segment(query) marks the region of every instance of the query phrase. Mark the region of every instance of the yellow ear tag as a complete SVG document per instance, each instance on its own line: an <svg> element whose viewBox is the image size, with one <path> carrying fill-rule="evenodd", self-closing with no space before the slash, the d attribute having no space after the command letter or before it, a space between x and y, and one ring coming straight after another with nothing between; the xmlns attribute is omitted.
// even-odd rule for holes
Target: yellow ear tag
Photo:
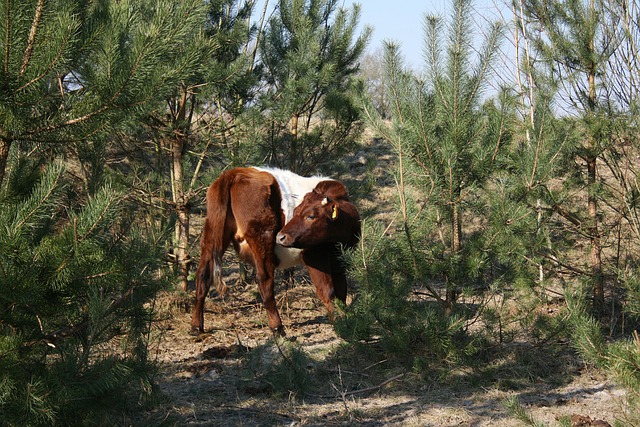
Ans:
<svg viewBox="0 0 640 427"><path fill-rule="evenodd" d="M331 218L335 220L338 216L338 212L337 205L334 205L333 208L332 212L332 216Z"/></svg>

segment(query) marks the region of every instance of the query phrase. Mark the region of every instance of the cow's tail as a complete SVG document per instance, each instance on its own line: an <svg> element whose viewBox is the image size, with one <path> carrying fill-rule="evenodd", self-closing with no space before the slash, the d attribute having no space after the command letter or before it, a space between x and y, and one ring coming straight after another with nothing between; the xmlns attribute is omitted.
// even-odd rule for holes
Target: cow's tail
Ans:
<svg viewBox="0 0 640 427"><path fill-rule="evenodd" d="M225 249L224 244L225 235L226 231L227 215L231 215L230 208L230 189L233 182L233 178L231 174L223 173L209 188L207 192L207 212L201 240L201 259L197 274L197 278L204 285L204 289L208 289L213 285L218 292L222 295L226 294L227 288L222 277L222 257Z"/></svg>

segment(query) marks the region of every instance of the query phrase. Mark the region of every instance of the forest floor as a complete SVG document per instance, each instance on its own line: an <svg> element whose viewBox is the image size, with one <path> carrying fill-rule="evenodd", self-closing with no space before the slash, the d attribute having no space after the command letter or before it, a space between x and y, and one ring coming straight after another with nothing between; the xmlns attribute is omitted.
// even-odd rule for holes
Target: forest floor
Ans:
<svg viewBox="0 0 640 427"><path fill-rule="evenodd" d="M549 354L545 350L526 346L506 353L485 370L474 368L461 368L454 372L421 375L384 359L374 347L346 345L336 334L302 269L289 281L278 275L277 302L287 333L286 339L273 339L266 323L266 315L261 305L255 284L235 284L238 274L234 254L225 256L228 291L227 296L207 298L204 333L196 337L189 334L190 322L189 303L178 303L179 298L169 295L160 298L157 303L164 318L155 324L157 338L153 356L159 364L158 385L166 400L146 417L145 425L226 426L390 426L524 426L505 403L515 398L531 418L542 425L602 426L626 423L626 393L597 370L584 364L567 348L566 352ZM387 175L389 159L375 152L377 165L375 179L378 193L369 197L365 209L381 212L389 208L389 188L393 192L394 180ZM353 161L365 172L371 153L356 156Z"/></svg>

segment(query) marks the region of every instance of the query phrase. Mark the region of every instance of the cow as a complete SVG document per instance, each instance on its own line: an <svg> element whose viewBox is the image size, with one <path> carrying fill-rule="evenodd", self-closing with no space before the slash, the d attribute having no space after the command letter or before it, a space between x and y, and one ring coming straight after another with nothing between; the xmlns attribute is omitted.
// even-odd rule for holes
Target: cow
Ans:
<svg viewBox="0 0 640 427"><path fill-rule="evenodd" d="M226 170L208 188L206 199L207 212L200 244L201 257L196 273L196 297L191 323L191 332L204 333L204 302L212 285L222 294L227 290L222 279L222 256L231 244L242 260L254 266L259 289L267 315L269 327L275 335L285 336L284 328L276 306L274 295L274 281L275 269L284 269L299 265L305 266L320 298L332 319L334 311L333 298L346 302L347 290L346 270L341 258L343 248L351 248L357 244L360 234L360 218L357 208L350 202L347 188L339 181L324 177L302 177L289 171L272 168L245 167Z"/></svg>

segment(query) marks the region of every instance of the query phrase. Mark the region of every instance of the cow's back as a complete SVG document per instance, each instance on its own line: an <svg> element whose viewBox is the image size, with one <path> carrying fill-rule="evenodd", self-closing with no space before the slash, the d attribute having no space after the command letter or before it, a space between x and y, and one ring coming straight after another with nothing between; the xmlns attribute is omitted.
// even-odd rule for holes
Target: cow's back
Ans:
<svg viewBox="0 0 640 427"><path fill-rule="evenodd" d="M288 222L293 216L294 209L301 203L305 195L310 192L321 182L330 179L328 178L319 176L309 177L303 177L290 171L276 168L260 167L256 167L255 169L269 173L275 178L279 186L281 195L281 205L285 218L284 223ZM278 262L277 269L284 269L303 264L302 255L302 250L294 248L285 248L279 245L275 245L275 252Z"/></svg>
<svg viewBox="0 0 640 427"><path fill-rule="evenodd" d="M282 209L285 216L285 224L292 218L294 209L301 203L305 195L314 189L322 181L331 180L328 178L319 176L309 177L303 177L290 171L276 168L256 167L255 169L267 172L274 176L280 188L282 200Z"/></svg>

